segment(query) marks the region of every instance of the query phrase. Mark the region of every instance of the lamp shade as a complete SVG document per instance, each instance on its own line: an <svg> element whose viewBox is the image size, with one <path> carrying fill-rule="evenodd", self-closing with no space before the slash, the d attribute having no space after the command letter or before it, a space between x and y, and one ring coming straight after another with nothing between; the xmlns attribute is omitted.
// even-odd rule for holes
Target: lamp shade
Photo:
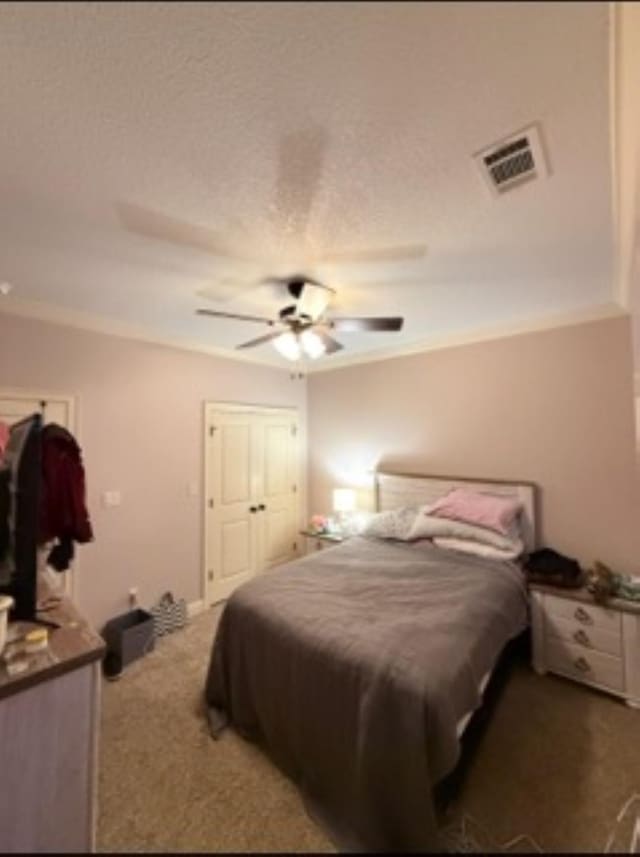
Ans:
<svg viewBox="0 0 640 857"><path fill-rule="evenodd" d="M273 341L273 345L279 353L287 359L294 361L299 359L300 355L300 345L297 337L291 332L289 331L282 334Z"/></svg>
<svg viewBox="0 0 640 857"><path fill-rule="evenodd" d="M324 354L326 350L326 347L324 343L317 333L312 330L306 329L300 335L300 340L303 350L308 357L312 359L316 359Z"/></svg>
<svg viewBox="0 0 640 857"><path fill-rule="evenodd" d="M355 507L355 492L353 489L343 488L333 489L333 510L337 512L347 512L352 511Z"/></svg>

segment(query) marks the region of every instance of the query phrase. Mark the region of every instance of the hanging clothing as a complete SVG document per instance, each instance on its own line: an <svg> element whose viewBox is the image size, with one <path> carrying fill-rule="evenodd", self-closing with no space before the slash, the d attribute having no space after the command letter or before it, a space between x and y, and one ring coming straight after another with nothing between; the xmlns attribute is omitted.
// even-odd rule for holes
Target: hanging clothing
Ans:
<svg viewBox="0 0 640 857"><path fill-rule="evenodd" d="M86 507L85 490L85 477L81 451L75 439L68 430L56 424L48 424L42 430L42 486L39 543L43 543L58 540L49 557L50 564L59 571L66 571L73 556L73 542L84 543L93 540L93 532Z"/></svg>
<svg viewBox="0 0 640 857"><path fill-rule="evenodd" d="M10 433L10 429L8 425L0 420L0 460L3 458L5 450L9 441Z"/></svg>
<svg viewBox="0 0 640 857"><path fill-rule="evenodd" d="M4 585L10 580L12 569L12 563L9 556L11 540L10 531L10 516L11 502L10 483L11 473L8 468L0 466L0 584Z"/></svg>

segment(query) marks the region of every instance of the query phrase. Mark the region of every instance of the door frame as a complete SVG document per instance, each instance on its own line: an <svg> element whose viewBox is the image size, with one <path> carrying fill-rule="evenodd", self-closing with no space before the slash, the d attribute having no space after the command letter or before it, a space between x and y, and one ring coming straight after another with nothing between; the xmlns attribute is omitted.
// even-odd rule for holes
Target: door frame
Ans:
<svg viewBox="0 0 640 857"><path fill-rule="evenodd" d="M209 447L208 443L211 418L214 412L239 413L254 413L266 415L289 415L296 420L298 442L296 447L297 501L296 516L298 529L303 529L306 506L306 475L304 465L306 458L306 426L301 419L299 406L272 406L268 405L205 400L203 404L203 425L202 432L203 454L202 459L203 463L202 526L201 551L202 561L201 594L202 603L205 609L212 605L208 600L208 571L209 567L208 544L208 513L210 493L209 474ZM297 555L303 554L302 543L298 541Z"/></svg>
<svg viewBox="0 0 640 857"><path fill-rule="evenodd" d="M50 390L0 386L0 398L18 399L44 401L51 400L62 403L66 406L70 424L67 427L81 446L77 415L77 396L66 393L60 393ZM80 558L77 552L71 566L64 574L64 591L66 595L76 601L76 576L73 572L80 567ZM44 564L44 556L40 550L38 556L38 562Z"/></svg>

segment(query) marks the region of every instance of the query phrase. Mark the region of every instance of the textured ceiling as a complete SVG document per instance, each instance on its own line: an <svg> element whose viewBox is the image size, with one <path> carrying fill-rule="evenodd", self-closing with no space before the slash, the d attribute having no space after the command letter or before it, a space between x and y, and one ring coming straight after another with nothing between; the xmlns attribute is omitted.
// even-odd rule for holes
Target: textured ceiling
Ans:
<svg viewBox="0 0 640 857"><path fill-rule="evenodd" d="M346 334L341 338L352 354L602 305L612 300L612 267L608 79L609 10L606 3L257 3L4 3L0 5L0 279L14 284L12 296L0 299L0 309L11 310L13 302L42 302L131 324L157 336L227 348L263 332L260 326L195 317L198 290L227 285L227 300L207 307L273 315L287 300L272 288L261 287L233 297L233 284L303 269L336 287L335 314L404 313L407 322L401 334ZM486 189L471 157L474 152L535 121L540 123L552 175L494 199ZM201 247L140 235L127 228L127 212L138 210L213 230L212 253ZM428 248L423 259L320 263L321 254L423 244ZM275 351L267 344L255 353L271 360Z"/></svg>

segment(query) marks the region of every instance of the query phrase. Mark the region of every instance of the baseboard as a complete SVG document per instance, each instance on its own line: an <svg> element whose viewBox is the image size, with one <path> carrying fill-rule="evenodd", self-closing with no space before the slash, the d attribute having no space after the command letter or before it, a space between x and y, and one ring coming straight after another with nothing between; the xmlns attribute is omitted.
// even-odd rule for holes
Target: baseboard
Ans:
<svg viewBox="0 0 640 857"><path fill-rule="evenodd" d="M189 618L196 616L201 613L206 609L204 600L201 599L196 601L188 603L187 606L187 613Z"/></svg>

